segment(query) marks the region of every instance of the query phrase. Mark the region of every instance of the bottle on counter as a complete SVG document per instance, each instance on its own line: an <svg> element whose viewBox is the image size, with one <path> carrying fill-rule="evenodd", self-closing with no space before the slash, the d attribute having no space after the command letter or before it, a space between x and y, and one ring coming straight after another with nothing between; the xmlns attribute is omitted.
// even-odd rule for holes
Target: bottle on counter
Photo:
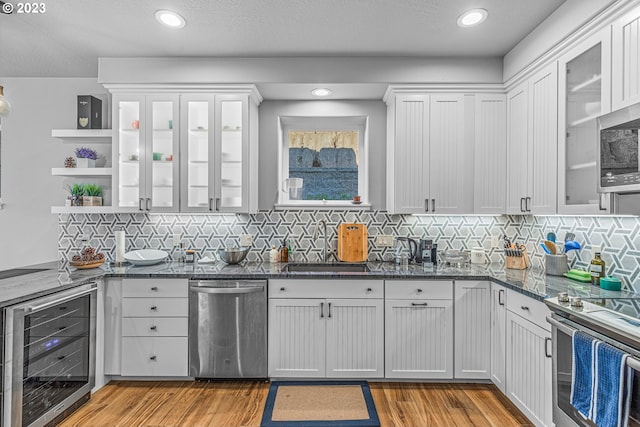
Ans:
<svg viewBox="0 0 640 427"><path fill-rule="evenodd" d="M600 279L605 276L605 261L601 259L601 253L596 251L594 258L590 263L591 283L596 286L600 286Z"/></svg>
<svg viewBox="0 0 640 427"><path fill-rule="evenodd" d="M278 261L278 251L275 246L272 246L270 253L270 257L269 258L271 263L277 263Z"/></svg>
<svg viewBox="0 0 640 427"><path fill-rule="evenodd" d="M287 241L283 239L282 245L279 251L279 261L282 262L288 262L288 248Z"/></svg>
<svg viewBox="0 0 640 427"><path fill-rule="evenodd" d="M184 247L184 243L181 242L179 245L178 250L177 248L176 261L179 263L185 263L186 261L186 253Z"/></svg>

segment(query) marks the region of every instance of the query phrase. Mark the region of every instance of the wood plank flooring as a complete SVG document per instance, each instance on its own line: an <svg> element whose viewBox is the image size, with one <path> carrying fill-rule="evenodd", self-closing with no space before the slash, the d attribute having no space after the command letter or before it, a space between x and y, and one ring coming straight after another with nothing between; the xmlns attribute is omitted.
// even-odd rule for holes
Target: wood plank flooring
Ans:
<svg viewBox="0 0 640 427"><path fill-rule="evenodd" d="M83 426L120 427L144 426L149 427L181 426L196 427L207 426L224 427L259 426L270 383L245 381L231 382L142 382L116 381L110 383L93 395L90 401L62 423L61 427ZM471 426L507 427L512 426L532 426L520 411L493 385L475 384L374 383L369 383L382 427Z"/></svg>

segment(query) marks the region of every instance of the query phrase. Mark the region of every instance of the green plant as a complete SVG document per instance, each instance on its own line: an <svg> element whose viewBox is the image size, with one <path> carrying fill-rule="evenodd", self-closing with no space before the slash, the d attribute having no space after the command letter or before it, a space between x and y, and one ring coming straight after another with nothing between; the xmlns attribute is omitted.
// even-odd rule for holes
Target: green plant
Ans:
<svg viewBox="0 0 640 427"><path fill-rule="evenodd" d="M84 186L84 195L89 196L96 197L100 197L102 193L102 186L95 184L87 184L85 185Z"/></svg>
<svg viewBox="0 0 640 427"><path fill-rule="evenodd" d="M72 196L77 196L79 197L83 195L85 191L85 185L83 184L77 184L77 183L70 186L68 188L69 191Z"/></svg>

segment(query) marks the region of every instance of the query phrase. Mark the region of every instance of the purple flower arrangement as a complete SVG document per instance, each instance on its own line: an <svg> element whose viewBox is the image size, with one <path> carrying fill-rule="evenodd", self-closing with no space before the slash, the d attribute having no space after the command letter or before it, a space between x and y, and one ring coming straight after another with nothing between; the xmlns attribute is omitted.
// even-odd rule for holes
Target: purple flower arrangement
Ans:
<svg viewBox="0 0 640 427"><path fill-rule="evenodd" d="M77 158L83 158L95 160L97 159L97 153L96 151L89 148L83 147L75 149L75 153Z"/></svg>

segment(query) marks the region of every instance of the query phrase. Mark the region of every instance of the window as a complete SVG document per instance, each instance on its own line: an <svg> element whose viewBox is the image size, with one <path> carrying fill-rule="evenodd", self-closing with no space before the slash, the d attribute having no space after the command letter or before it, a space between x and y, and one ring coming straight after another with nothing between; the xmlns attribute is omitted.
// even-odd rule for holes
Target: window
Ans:
<svg viewBox="0 0 640 427"><path fill-rule="evenodd" d="M301 206L318 206L322 205L339 206L351 206L355 196L360 196L361 202L367 203L367 188L368 176L366 171L367 151L367 117L284 117L280 116L280 191L279 204Z"/></svg>

